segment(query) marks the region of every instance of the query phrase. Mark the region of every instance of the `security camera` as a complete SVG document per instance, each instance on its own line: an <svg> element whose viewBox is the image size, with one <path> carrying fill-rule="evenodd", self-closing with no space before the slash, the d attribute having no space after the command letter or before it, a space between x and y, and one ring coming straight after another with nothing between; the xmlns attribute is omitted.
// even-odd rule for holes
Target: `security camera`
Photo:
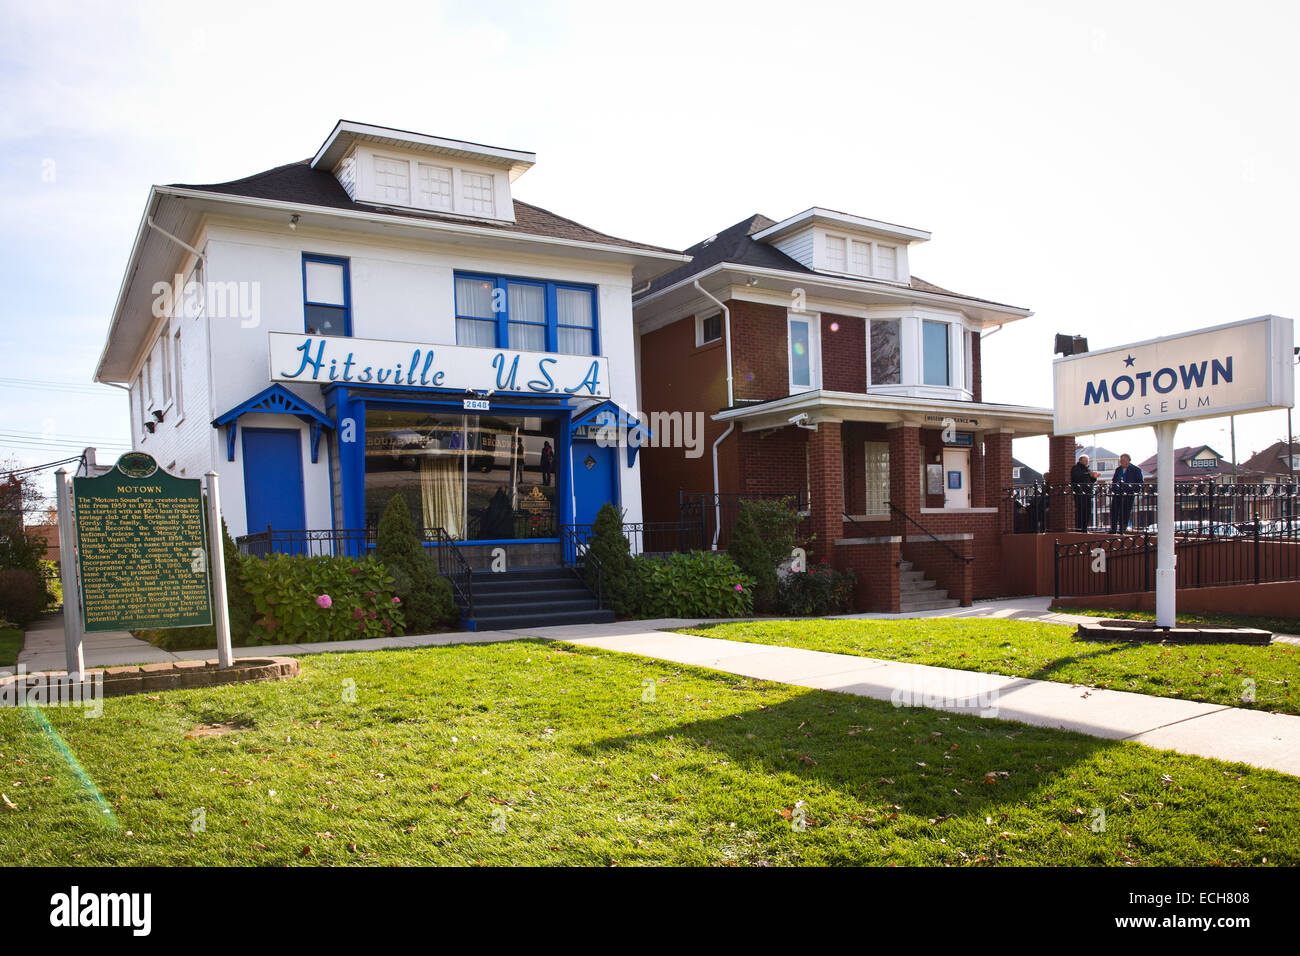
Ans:
<svg viewBox="0 0 1300 956"><path fill-rule="evenodd" d="M797 427L809 430L816 431L818 427L815 423L809 424L809 417L807 413L800 413L788 419L789 423Z"/></svg>

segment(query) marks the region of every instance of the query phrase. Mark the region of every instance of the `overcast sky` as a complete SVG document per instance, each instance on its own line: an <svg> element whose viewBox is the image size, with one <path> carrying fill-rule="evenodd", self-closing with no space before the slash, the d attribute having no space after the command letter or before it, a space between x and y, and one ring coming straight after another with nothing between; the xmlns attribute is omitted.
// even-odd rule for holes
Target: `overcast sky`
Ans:
<svg viewBox="0 0 1300 956"><path fill-rule="evenodd" d="M1050 406L1052 335L1085 333L1094 349L1269 313L1300 317L1300 154L1296 4L907 2L801 3L437 3L329 4L204 3L34 4L3 0L0 45L0 456L42 463L97 443L109 460L130 441L125 393L89 384L150 183L226 181L313 154L339 117L538 152L538 164L516 184L516 196L616 235L681 249L757 211L779 219L815 204L930 230L934 238L912 252L914 273L953 290L1029 307L1037 314L1003 329L985 344L985 400ZM1285 435L1284 412L1237 419L1239 460ZM1208 444L1229 455L1226 419L1181 425L1178 444ZM1101 437L1099 443L1142 459L1155 451L1149 428ZM1046 439L1017 442L1016 454L1041 469L1046 463Z"/></svg>

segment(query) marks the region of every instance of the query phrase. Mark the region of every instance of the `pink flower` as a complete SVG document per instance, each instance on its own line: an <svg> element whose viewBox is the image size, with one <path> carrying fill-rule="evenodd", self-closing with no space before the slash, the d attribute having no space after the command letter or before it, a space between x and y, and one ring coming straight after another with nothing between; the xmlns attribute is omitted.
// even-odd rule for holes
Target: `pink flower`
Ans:
<svg viewBox="0 0 1300 956"><path fill-rule="evenodd" d="M352 613L352 617L355 619L360 619L365 616L365 612L360 608L355 608Z"/></svg>
<svg viewBox="0 0 1300 956"><path fill-rule="evenodd" d="M394 596L391 602L396 605L401 604L401 600L400 597Z"/></svg>
<svg viewBox="0 0 1300 956"><path fill-rule="evenodd" d="M733 589L738 592L742 592L745 590L741 584L736 584Z"/></svg>
<svg viewBox="0 0 1300 956"><path fill-rule="evenodd" d="M322 594L316 598L316 602L320 608L329 609L332 605L332 598L327 594Z"/></svg>

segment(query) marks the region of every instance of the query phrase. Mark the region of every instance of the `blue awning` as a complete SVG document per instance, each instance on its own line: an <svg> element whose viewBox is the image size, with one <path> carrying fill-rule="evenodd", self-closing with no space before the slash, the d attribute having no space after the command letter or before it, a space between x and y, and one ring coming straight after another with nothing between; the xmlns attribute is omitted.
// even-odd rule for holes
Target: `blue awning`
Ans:
<svg viewBox="0 0 1300 956"><path fill-rule="evenodd" d="M211 424L214 428L226 427L228 461L234 461L238 418L245 414L256 413L285 414L294 415L309 425L311 463L317 463L319 441L322 428L334 428L334 423L327 415L277 382L214 419Z"/></svg>
<svg viewBox="0 0 1300 956"><path fill-rule="evenodd" d="M648 428L629 412L611 400L605 400L580 413L573 418L571 424L574 429L584 426L592 426L602 428L615 428L627 434L627 467L632 467L639 449L651 439L652 435Z"/></svg>

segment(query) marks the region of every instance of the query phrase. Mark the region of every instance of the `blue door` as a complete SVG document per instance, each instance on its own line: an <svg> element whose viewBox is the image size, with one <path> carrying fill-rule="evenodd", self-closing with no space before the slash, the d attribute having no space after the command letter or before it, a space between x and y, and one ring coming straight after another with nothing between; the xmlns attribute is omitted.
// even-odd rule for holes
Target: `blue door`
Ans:
<svg viewBox="0 0 1300 956"><path fill-rule="evenodd" d="M303 475L300 435L297 430L261 428L244 428L242 445L247 524L249 534L263 533L269 527L276 531L305 531L305 517ZM277 536L272 543L273 550L294 553L304 550L300 536L294 536L296 546L291 546L289 539Z"/></svg>
<svg viewBox="0 0 1300 956"><path fill-rule="evenodd" d="M616 467L618 447L604 447L593 441L574 441L572 445L572 468L575 503L574 523L578 525L591 525L600 509L606 502L619 503Z"/></svg>

